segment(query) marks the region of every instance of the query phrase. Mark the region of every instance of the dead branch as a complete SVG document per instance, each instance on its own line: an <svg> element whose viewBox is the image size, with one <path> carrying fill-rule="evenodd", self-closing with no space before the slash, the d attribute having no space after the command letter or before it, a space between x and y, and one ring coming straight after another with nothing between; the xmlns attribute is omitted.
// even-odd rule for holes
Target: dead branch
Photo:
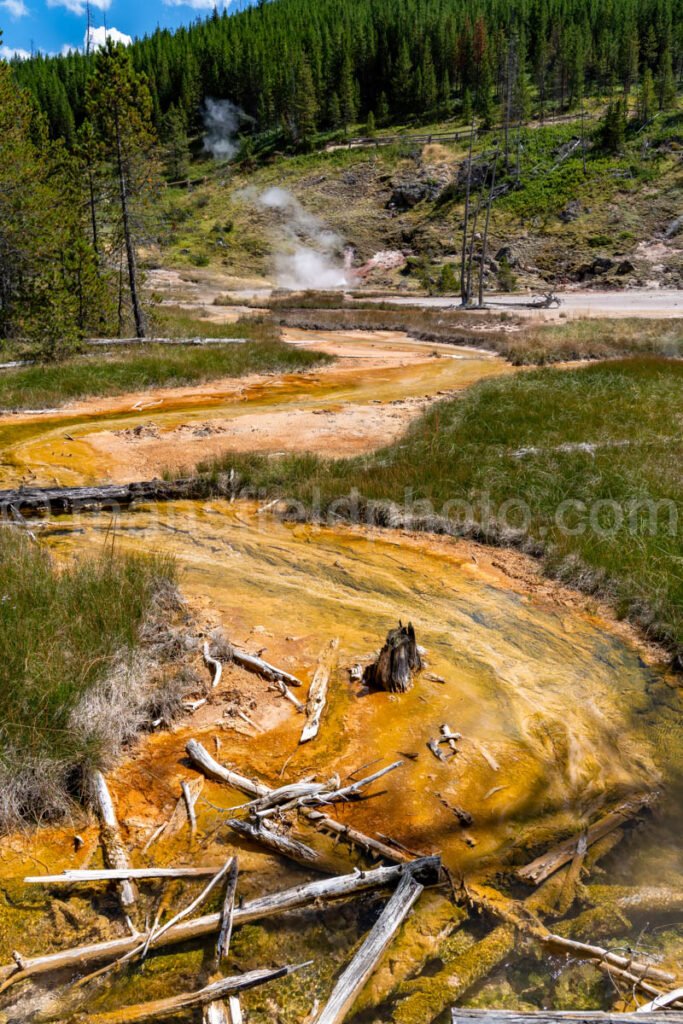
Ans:
<svg viewBox="0 0 683 1024"><path fill-rule="evenodd" d="M203 659L205 664L212 674L212 689L216 689L219 685L222 679L223 667L220 661L210 656L210 647L207 640L203 646Z"/></svg>
<svg viewBox="0 0 683 1024"><path fill-rule="evenodd" d="M254 824L236 819L229 819L226 824L234 831L270 851L307 866L317 866L320 870L323 860L319 853L306 845L281 834Z"/></svg>
<svg viewBox="0 0 683 1024"><path fill-rule="evenodd" d="M232 646L233 661L238 665L272 682L280 680L291 686L300 687L304 684L296 677L289 673L274 666L255 655L252 655Z"/></svg>
<svg viewBox="0 0 683 1024"><path fill-rule="evenodd" d="M23 879L25 884L60 885L72 885L86 883L137 880L197 878L213 875L220 870L220 866L208 866L204 867L152 868L132 869L68 870L58 875L28 876Z"/></svg>

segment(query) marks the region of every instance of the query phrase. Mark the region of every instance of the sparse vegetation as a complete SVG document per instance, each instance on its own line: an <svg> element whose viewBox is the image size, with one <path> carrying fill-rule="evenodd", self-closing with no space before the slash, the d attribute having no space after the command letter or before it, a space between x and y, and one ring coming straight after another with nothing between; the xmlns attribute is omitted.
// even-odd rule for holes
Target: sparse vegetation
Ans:
<svg viewBox="0 0 683 1024"><path fill-rule="evenodd" d="M148 626L148 645L154 633L153 619L169 615L175 601L175 568L168 559L117 555L109 548L96 558L84 558L64 566L55 565L47 552L15 527L0 528L0 688L4 699L0 729L0 831L28 820L44 821L66 812L74 798L81 794L89 770L105 767L120 749L151 717L149 713L162 697L150 674L149 653L146 662L142 631Z"/></svg>
<svg viewBox="0 0 683 1024"><path fill-rule="evenodd" d="M595 319L553 324L534 324L492 314L474 319L468 314L453 310L433 310L361 302L341 308L305 309L287 309L286 303L279 307L278 319L291 326L323 330L346 329L404 331L416 339L487 348L498 353L515 365L541 365L583 359L607 359L630 355L646 354L677 356L683 355L683 327L679 319Z"/></svg>
<svg viewBox="0 0 683 1024"><path fill-rule="evenodd" d="M357 492L360 506L366 502L395 503L400 509L410 494L418 527L426 500L435 515L449 518L453 528L494 543L515 543L545 555L546 569L569 583L610 597L620 614L630 616L657 637L683 652L683 577L680 564L683 505L682 444L678 406L683 377L683 363L654 358L641 358L596 364L572 370L544 369L481 383L459 400L443 402L424 415L399 443L365 458L331 461L308 455L271 459L257 456L229 457L198 467L208 482L232 467L237 469L245 488L295 499L324 513L331 503ZM426 516L426 528L435 527L434 517Z"/></svg>

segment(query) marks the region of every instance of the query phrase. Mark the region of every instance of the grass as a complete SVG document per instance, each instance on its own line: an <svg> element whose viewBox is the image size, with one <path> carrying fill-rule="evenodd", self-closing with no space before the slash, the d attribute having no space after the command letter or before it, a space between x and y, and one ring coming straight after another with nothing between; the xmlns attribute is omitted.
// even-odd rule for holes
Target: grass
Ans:
<svg viewBox="0 0 683 1024"><path fill-rule="evenodd" d="M45 550L14 528L0 528L0 688L4 702L0 730L0 830L5 830L27 820L46 820L66 812L92 769L104 767L125 741L138 730L158 696L150 691L148 674L140 672L135 660L143 629L159 611L162 598L174 592L175 571L172 562L161 558L121 557L108 552L97 558L83 558L58 570Z"/></svg>
<svg viewBox="0 0 683 1024"><path fill-rule="evenodd" d="M242 485L259 493L293 498L324 515L332 503L356 492L361 510L370 502L395 503L401 509L416 501L414 525L462 532L486 541L514 544L544 556L547 570L567 582L610 598L620 615L634 619L651 634L683 653L683 570L681 532L683 517L683 417L680 411L683 364L650 356L567 369L544 368L479 384L460 399L443 402L424 415L401 441L370 456L333 462L310 455L271 459L257 456L229 457L198 467L209 482L230 468L238 469ZM447 518L446 527L433 516Z"/></svg>
<svg viewBox="0 0 683 1024"><path fill-rule="evenodd" d="M331 361L327 356L286 345L279 340L279 329L267 321L244 320L232 325L211 325L183 314L169 317L161 324L166 334L181 337L245 337L249 339L246 344L204 347L180 347L155 345L100 348L90 353L79 354L61 363L27 366L19 369L0 372L0 409L27 409L52 408L68 402L90 397L109 396L158 387L179 387L225 377L237 377L253 373L301 371Z"/></svg>
<svg viewBox="0 0 683 1024"><path fill-rule="evenodd" d="M540 365L584 359L602 359L633 355L683 356L683 322L679 319L644 319L634 318L574 321L556 324L536 324L510 316L476 315L444 309L421 309L393 306L389 303L374 305L347 305L343 308L335 308L327 303L324 308L310 309L304 304L297 309L290 309L286 302L274 308L278 319L289 326L321 330L350 329L405 331L412 337L422 340L480 347L496 352L516 366Z"/></svg>

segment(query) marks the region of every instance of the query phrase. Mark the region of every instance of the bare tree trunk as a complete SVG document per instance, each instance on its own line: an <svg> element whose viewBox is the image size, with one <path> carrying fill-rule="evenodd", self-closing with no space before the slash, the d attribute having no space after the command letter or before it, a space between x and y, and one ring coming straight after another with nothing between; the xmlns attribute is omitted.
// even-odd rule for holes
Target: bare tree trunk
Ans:
<svg viewBox="0 0 683 1024"><path fill-rule="evenodd" d="M466 291L467 293L467 305L469 305L472 293L472 277L474 250L476 238L476 232L479 215L482 204L482 194L480 191L473 221L471 239L468 258L467 277Z"/></svg>
<svg viewBox="0 0 683 1024"><path fill-rule="evenodd" d="M471 132L468 162L468 169L463 231L463 239L461 259L461 302L464 307L468 302L468 297L466 287L466 271L467 245L469 218L472 170L473 147L475 128L474 118L471 127Z"/></svg>
<svg viewBox="0 0 683 1024"><path fill-rule="evenodd" d="M146 337L145 321L138 293L137 270L135 248L133 242L129 206L128 186L122 148L120 128L117 114L115 123L116 127L117 161L123 230L128 268L129 286L137 337L142 338Z"/></svg>
<svg viewBox="0 0 683 1024"><path fill-rule="evenodd" d="M478 304L480 308L484 305L484 278L488 247L488 241L491 212L497 172L497 167L499 156L499 148L497 148L494 154L494 159L491 182L488 199L486 219L483 239L479 281L479 285Z"/></svg>

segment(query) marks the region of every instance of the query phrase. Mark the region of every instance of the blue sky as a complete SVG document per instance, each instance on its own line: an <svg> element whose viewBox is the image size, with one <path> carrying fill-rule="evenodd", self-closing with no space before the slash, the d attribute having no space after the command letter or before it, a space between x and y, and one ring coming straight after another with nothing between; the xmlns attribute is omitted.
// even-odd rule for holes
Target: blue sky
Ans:
<svg viewBox="0 0 683 1024"><path fill-rule="evenodd" d="M86 27L85 0L0 0L0 28L3 32L2 56L9 57L15 51L30 52L32 48L50 53L59 53L66 47L79 47L83 45ZM91 0L92 19L95 26L102 26L105 18L108 27L130 37L140 36L153 31L158 25L173 28L210 13L214 5L214 0ZM228 0L227 6L240 7L244 4L238 0ZM218 0L219 11L226 1Z"/></svg>

